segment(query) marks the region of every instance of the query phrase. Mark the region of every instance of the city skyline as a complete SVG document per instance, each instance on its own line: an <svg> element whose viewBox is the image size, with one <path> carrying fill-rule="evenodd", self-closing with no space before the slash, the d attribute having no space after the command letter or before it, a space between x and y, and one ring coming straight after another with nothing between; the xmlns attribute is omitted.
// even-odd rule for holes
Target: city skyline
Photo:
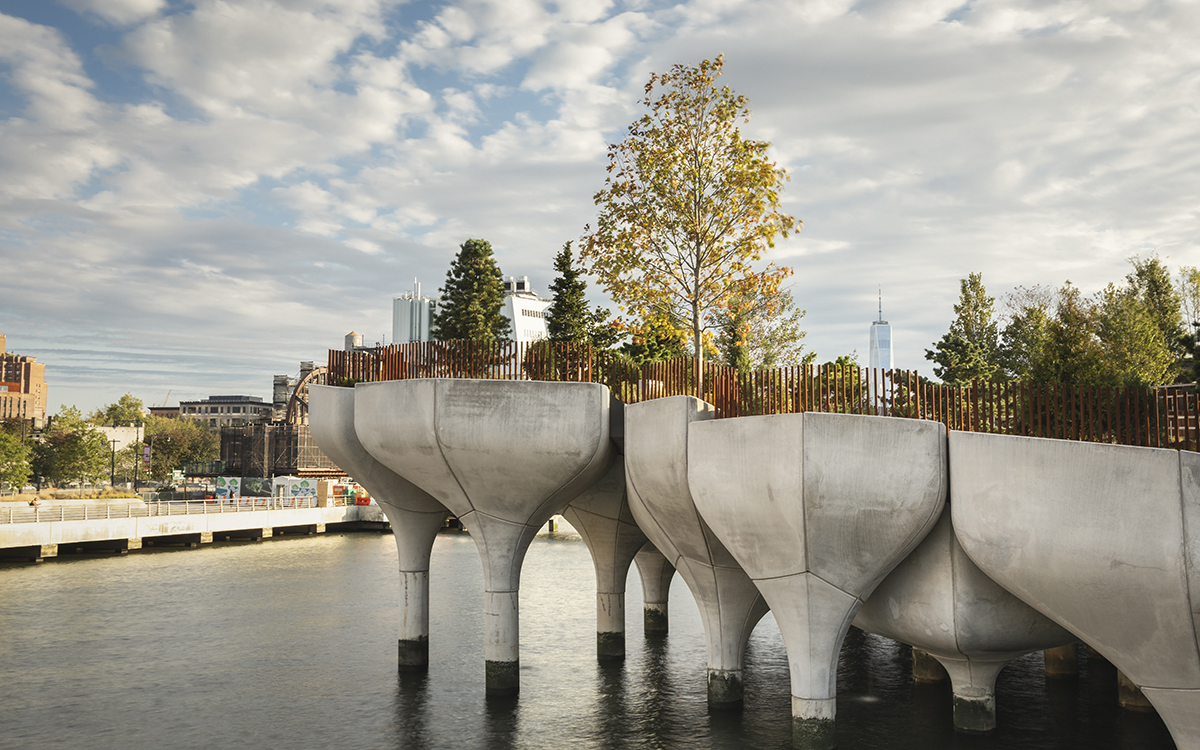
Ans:
<svg viewBox="0 0 1200 750"><path fill-rule="evenodd" d="M1130 257L1159 253L1171 270L1200 263L1197 101L1200 97L1200 7L1157 3L921 2L390 2L371 0L222 3L215 0L5 0L0 6L0 225L0 327L10 350L46 364L51 413L66 403L87 412L130 391L148 404L228 394L268 395L272 374L294 373L304 359L319 361L353 329L369 343L391 336L392 299L418 278L432 297L461 243L472 236L490 240L504 277L528 275L537 290L550 286L553 255L597 216L591 197L603 185L606 146L623 138L650 72L725 54L724 84L749 97L754 116L742 132L772 143L771 156L790 173L782 208L806 222L801 234L778 243L767 257L796 271L788 283L805 318L806 342L822 362L855 351L865 364L879 284L887 298L897 367L933 373L923 354L949 327L960 279L979 271L997 302L1015 286L1076 284L1088 295L1124 278ZM592 282L593 303L607 302Z"/></svg>

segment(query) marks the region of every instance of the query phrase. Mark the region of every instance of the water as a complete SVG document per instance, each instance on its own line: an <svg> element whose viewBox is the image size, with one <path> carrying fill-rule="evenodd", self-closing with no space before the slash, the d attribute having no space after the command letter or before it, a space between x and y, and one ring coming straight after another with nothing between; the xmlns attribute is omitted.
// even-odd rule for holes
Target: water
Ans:
<svg viewBox="0 0 1200 750"><path fill-rule="evenodd" d="M524 565L521 598L522 696L515 702L488 702L483 696L482 571L473 543L465 534L443 533L434 546L431 576L431 666L427 675L401 675L395 670L398 585L392 536L361 533L271 540L262 544L219 543L196 550L152 550L121 557L65 557L38 565L0 565L0 746L31 750L67 748L351 748L623 749L628 748L790 748L790 707L787 664L777 626L768 614L748 643L745 711L709 714L706 707L703 630L691 596L678 576L671 590L671 634L665 639L645 640L641 626L641 594L636 571L629 580L627 660L608 666L595 661L594 578L587 550L575 535L541 535L533 544ZM1156 750L1174 747L1160 719L1118 709L1113 667L1083 660L1079 679L1046 681L1039 653L1012 663L998 680L999 730L981 738L953 733L949 686L913 686L909 656L900 645L852 629L842 654L838 700L838 746L847 750L889 748Z"/></svg>

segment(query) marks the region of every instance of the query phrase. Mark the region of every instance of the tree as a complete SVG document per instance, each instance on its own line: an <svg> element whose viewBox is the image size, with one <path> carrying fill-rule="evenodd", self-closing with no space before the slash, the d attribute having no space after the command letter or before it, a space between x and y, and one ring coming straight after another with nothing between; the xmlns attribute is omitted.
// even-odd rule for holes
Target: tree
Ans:
<svg viewBox="0 0 1200 750"><path fill-rule="evenodd" d="M0 488L8 487L18 492L24 486L30 475L31 471L28 447L20 437L10 434L6 431L0 431Z"/></svg>
<svg viewBox="0 0 1200 750"><path fill-rule="evenodd" d="M1200 329L1200 268L1185 266L1180 269L1176 290L1181 302L1181 310L1185 332L1183 340L1185 375L1192 382L1200 381L1200 337L1198 333Z"/></svg>
<svg viewBox="0 0 1200 750"><path fill-rule="evenodd" d="M495 261L490 243L482 239L469 239L460 246L460 250L449 270L433 316L434 337L438 340L491 340L504 339L511 335L509 319L501 313L504 299L503 277Z"/></svg>
<svg viewBox="0 0 1200 750"><path fill-rule="evenodd" d="M1177 369L1176 356L1164 335L1161 317L1152 304L1148 304L1144 291L1138 288L1131 274L1129 287L1118 287L1110 283L1098 296L1095 310L1097 335L1103 347L1104 379L1113 385L1132 386L1145 386L1158 385L1171 382ZM1174 318L1179 319L1178 307L1176 303ZM1181 332L1173 341L1178 345Z"/></svg>
<svg viewBox="0 0 1200 750"><path fill-rule="evenodd" d="M761 288L750 287L744 293L735 295L720 312L715 315L718 331L715 343L725 364L741 371L762 368L784 367L810 364L816 357L814 352L805 353L802 341L806 334L799 326L807 311L796 309L791 291L777 289L765 293Z"/></svg>
<svg viewBox="0 0 1200 750"><path fill-rule="evenodd" d="M142 425L145 419L145 409L143 401L126 392L116 403L106 405L103 409L96 410L89 416L88 421L97 425Z"/></svg>
<svg viewBox="0 0 1200 750"><path fill-rule="evenodd" d="M1172 284L1169 271L1158 257L1155 255L1145 259L1135 257L1128 260L1135 268L1126 278L1129 289L1133 292L1159 333L1162 341L1173 356L1180 357L1185 355L1185 329L1183 323L1181 306L1182 302L1181 295Z"/></svg>
<svg viewBox="0 0 1200 750"><path fill-rule="evenodd" d="M1006 377L1011 379L1028 380L1040 362L1048 345L1049 326L1053 313L1055 292L1045 287L1036 286L1031 288L1019 287L1006 297L1009 321L1002 331L999 360Z"/></svg>
<svg viewBox="0 0 1200 750"><path fill-rule="evenodd" d="M55 486L77 480L82 484L97 480L108 472L110 446L104 436L83 420L81 413L75 406L62 408L51 420L50 426L44 431L42 440L33 446L32 467L33 473L48 480Z"/></svg>
<svg viewBox="0 0 1200 750"><path fill-rule="evenodd" d="M999 338L997 324L994 318L994 298L987 295L980 273L970 273L967 278L960 280L960 299L953 309L956 315L947 333L934 346L934 350L926 350L925 358L935 363L934 374L945 383L951 385L963 385L975 380L987 380L1000 373Z"/></svg>
<svg viewBox="0 0 1200 750"><path fill-rule="evenodd" d="M722 72L723 57L691 67L677 64L666 75L651 74L642 103L651 111L629 126L627 139L609 147L608 178L593 200L600 209L595 231L586 235L583 255L607 292L623 308L644 324L652 318L671 321L691 337L698 393L702 393L703 336L710 314L725 305L731 296L751 283L765 292L773 290L791 271L770 265L758 272L752 266L777 237L799 229L801 222L779 210L779 193L788 175L766 156L770 143L743 139L736 124L750 120L747 99L713 83Z"/></svg>
<svg viewBox="0 0 1200 750"><path fill-rule="evenodd" d="M662 318L653 318L631 333L631 341L620 347L619 351L638 367L684 356L687 352L685 337L679 330L678 326Z"/></svg>
<svg viewBox="0 0 1200 750"><path fill-rule="evenodd" d="M546 314L548 338L553 342L590 345L595 349L607 349L614 345L621 335L619 330L610 322L607 310L590 310L585 295L587 284L582 277L583 272L575 266L570 241L567 241L554 260L554 268L559 274L550 285L553 300Z"/></svg>
<svg viewBox="0 0 1200 750"><path fill-rule="evenodd" d="M144 442L137 444L136 452L141 455L142 445L152 444L151 470L145 475L152 480L167 481L173 472L185 464L218 460L220 453L220 437L196 420L167 418L151 416L147 418L144 433Z"/></svg>

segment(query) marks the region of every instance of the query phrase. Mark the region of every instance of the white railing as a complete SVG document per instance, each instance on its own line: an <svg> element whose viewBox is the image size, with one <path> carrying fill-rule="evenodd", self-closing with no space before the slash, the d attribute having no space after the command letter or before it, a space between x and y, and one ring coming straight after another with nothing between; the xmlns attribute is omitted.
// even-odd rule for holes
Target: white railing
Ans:
<svg viewBox="0 0 1200 750"><path fill-rule="evenodd" d="M102 519L231 513L319 507L316 498L265 498L239 498L235 500L216 500L180 502L149 502L144 504L63 505L44 507L10 507L0 512L0 524L98 520Z"/></svg>

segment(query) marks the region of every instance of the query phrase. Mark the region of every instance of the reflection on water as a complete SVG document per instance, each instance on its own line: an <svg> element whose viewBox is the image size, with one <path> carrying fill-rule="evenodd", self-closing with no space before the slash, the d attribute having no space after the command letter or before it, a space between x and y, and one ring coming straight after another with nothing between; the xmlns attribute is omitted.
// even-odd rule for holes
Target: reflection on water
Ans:
<svg viewBox="0 0 1200 750"><path fill-rule="evenodd" d="M789 748L790 704L787 661L777 627L769 614L755 630L747 646L744 711L710 713L706 704L704 632L692 598L679 578L672 586L670 636L643 638L637 573L629 578L627 660L602 664L595 660L594 577L585 547L575 535L543 534L533 543L524 567L521 598L521 695L518 700L490 701L483 696L482 575L475 547L467 534L440 535L431 562L431 670L426 674L399 673L395 670L398 586L394 545L389 535L353 534L277 540L260 544L218 543L197 551L148 551L120 558L86 557L0 568L0 745L24 748L247 748L268 745L292 748L570 748L574 750L641 748ZM998 730L983 737L953 732L949 685L913 685L908 648L852 628L846 639L838 674L838 736L841 749L1010 749L1167 750L1174 747L1158 717L1121 711L1116 704L1115 670L1102 661L1082 659L1078 678L1046 680L1038 653L1016 660L998 681Z"/></svg>

